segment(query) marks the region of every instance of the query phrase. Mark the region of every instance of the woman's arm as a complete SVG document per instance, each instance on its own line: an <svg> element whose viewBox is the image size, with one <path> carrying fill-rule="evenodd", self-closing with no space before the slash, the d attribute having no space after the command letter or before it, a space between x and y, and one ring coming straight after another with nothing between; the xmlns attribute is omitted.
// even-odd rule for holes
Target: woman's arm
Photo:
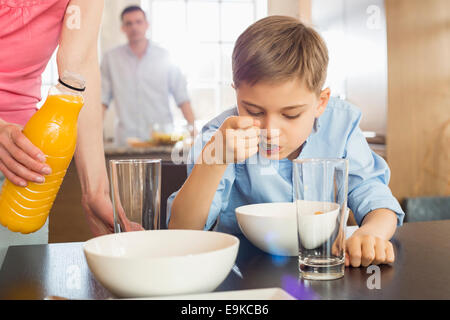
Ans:
<svg viewBox="0 0 450 320"><path fill-rule="evenodd" d="M82 202L92 231L96 236L113 230L113 213L111 201L109 195L109 187L104 154L103 141L102 108L100 94L100 75L97 49L99 28L101 21L103 6L103 0L71 0L68 8L75 6L76 10L71 10L67 12L64 20L57 57L58 71L61 76L65 70L80 74L86 79L85 104L80 113L78 124L78 137L75 160L82 191Z"/></svg>

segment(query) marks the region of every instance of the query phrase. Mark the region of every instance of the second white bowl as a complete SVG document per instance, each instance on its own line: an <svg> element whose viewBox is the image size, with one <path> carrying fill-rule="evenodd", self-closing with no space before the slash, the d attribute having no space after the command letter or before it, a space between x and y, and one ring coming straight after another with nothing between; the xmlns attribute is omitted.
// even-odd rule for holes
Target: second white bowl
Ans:
<svg viewBox="0 0 450 320"><path fill-rule="evenodd" d="M281 202L279 203L267 203L247 205L236 208L235 211L238 224L242 232L255 246L264 251L271 254L285 256L298 256L298 243L297 230L296 207L295 203L289 202ZM333 203L325 206L325 211L322 204L309 201L300 201L306 213L299 221L298 226L301 230L303 246L309 249L314 248L322 244L331 235L335 228L336 216L338 213L338 205ZM324 213L319 215L313 215L317 211L324 211ZM348 216L348 208L346 216L344 218L346 223Z"/></svg>

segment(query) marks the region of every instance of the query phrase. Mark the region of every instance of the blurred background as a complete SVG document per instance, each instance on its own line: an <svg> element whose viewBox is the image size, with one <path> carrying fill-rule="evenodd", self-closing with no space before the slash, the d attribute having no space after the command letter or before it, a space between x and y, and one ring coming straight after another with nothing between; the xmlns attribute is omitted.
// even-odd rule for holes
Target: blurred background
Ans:
<svg viewBox="0 0 450 320"><path fill-rule="evenodd" d="M293 16L316 28L324 38L328 46L330 57L327 82L333 95L349 101L358 106L363 114L361 126L372 149L386 159L391 169L391 190L405 208L410 207L410 221L414 221L414 199L424 199L436 207L437 217L450 216L450 104L450 1L445 0L185 0L106 0L99 42L100 60L106 51L128 42L121 30L120 12L128 5L140 5L146 13L149 24L148 38L168 50L172 63L178 66L186 78L197 130L207 121L235 104L234 91L231 87L231 55L236 38L251 24L264 16L277 14ZM79 202L79 184L72 164L55 204L50 221L50 242L82 241L90 237ZM172 176L163 177L163 195L177 189L184 179L185 166L179 172L171 161L171 150L166 148L118 148L114 146L114 123L116 119L114 108L108 108L104 122L105 153L107 159L130 157L161 157L171 168ZM43 76L42 96L44 101L49 87L57 81L56 63L53 56ZM171 106L176 123L182 125L186 122L173 101Z"/></svg>

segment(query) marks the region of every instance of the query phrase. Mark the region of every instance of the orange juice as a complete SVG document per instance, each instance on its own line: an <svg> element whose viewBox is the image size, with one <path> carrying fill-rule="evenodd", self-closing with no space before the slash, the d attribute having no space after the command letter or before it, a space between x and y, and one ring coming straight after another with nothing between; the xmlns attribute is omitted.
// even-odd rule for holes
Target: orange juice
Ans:
<svg viewBox="0 0 450 320"><path fill-rule="evenodd" d="M0 223L12 231L26 234L39 230L45 223L75 150L77 135L77 119L84 102L81 94L58 85L50 89L50 94L42 107L33 116L24 127L23 134L47 156L46 163L52 168L52 174L45 176L45 182L40 184L31 182L25 187L15 185L6 179L0 195ZM52 89L56 88L57 94L52 94Z"/></svg>

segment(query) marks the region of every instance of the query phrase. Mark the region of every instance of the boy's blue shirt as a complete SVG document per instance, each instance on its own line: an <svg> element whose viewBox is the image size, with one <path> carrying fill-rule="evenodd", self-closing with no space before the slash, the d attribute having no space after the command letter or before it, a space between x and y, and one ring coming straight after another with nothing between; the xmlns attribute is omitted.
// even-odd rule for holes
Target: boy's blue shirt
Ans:
<svg viewBox="0 0 450 320"><path fill-rule="evenodd" d="M403 224L404 214L398 202L389 189L390 170L385 160L371 150L359 126L361 118L361 112L350 103L337 98L331 98L323 114L315 121L313 130L307 139L298 158L345 158L349 160L348 195L348 207L353 211L356 221L360 225L365 215L371 211L380 208L386 208L396 212L398 219L398 226ZM205 228L206 231L211 228L215 221L219 218L216 230L236 234L241 232L237 223L235 212L235 208L248 204L272 202L293 202L292 162L288 159L276 160L270 160L256 155L241 163L229 164L220 182L211 205ZM237 106L224 112L206 124L197 138L188 158L187 170L189 175L204 146L228 116L238 115ZM167 205L167 224L169 220L172 203L177 191L168 198Z"/></svg>

